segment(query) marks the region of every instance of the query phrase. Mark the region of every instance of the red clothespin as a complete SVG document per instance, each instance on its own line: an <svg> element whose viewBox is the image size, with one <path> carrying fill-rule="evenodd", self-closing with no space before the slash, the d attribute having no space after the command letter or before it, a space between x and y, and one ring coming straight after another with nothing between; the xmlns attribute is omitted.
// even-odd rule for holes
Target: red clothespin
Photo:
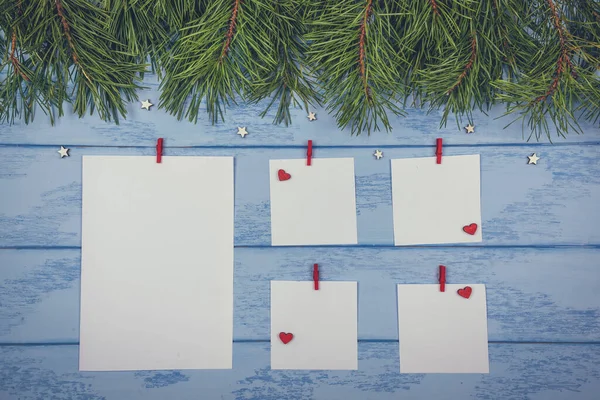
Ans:
<svg viewBox="0 0 600 400"><path fill-rule="evenodd" d="M161 163L162 159L163 147L163 138L159 138L157 141L156 150L156 161L157 163Z"/></svg>
<svg viewBox="0 0 600 400"><path fill-rule="evenodd" d="M319 290L319 274L318 265L316 262L314 265L313 272L314 290Z"/></svg>
<svg viewBox="0 0 600 400"><path fill-rule="evenodd" d="M445 292L446 274L446 267L443 265L439 265L439 276L440 292Z"/></svg>
<svg viewBox="0 0 600 400"><path fill-rule="evenodd" d="M313 145L312 140L308 140L307 157L307 166L311 166L312 158L312 149Z"/></svg>
<svg viewBox="0 0 600 400"><path fill-rule="evenodd" d="M442 138L437 138L436 141L436 153L435 153L437 158L436 162L437 164L441 164L442 158Z"/></svg>

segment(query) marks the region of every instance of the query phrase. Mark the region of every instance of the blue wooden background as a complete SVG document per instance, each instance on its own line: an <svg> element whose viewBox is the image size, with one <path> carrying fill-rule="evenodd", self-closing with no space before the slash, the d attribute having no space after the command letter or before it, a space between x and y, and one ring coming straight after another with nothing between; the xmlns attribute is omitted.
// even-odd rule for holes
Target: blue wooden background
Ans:
<svg viewBox="0 0 600 400"><path fill-rule="evenodd" d="M393 119L394 132L352 137L336 128L335 120L317 108L318 121L310 122L297 110L293 127L272 126L270 118L259 119L260 106L244 106L228 110L226 124L178 122L155 107L149 112L133 103L127 120L117 127L94 118L64 117L52 128L41 113L33 124L0 125L0 400L9 399L399 399L600 399L600 130L583 124L585 134L555 140L554 144L523 141L520 124L502 129L509 119L496 119L503 111L500 107L488 116L475 114L476 133L467 135L452 122L439 130L439 115L412 110L407 118ZM78 358L81 196L81 156L86 155L152 155L157 137L165 137L165 155L235 155L235 189L234 368L226 371L160 371L79 373ZM448 281L487 284L491 374L446 375L399 374L396 283L434 283L439 263L448 265ZM475 245L393 248L390 159L400 157L433 156L435 137L444 137L444 155L481 154L483 242ZM355 371L270 371L269 358L269 281L273 279L310 280L310 265L320 263L322 280L357 280L359 284L359 369ZM359 246L272 248L270 242L268 159L304 158L307 139L314 139L314 157L355 157ZM139 94L157 103L158 83L148 80L149 89ZM536 151L541 158L537 166L526 164L527 156ZM61 144L70 148L71 157L60 159L57 150ZM244 140L236 134L237 126L246 126L249 134ZM372 155L375 149L382 149L385 157L377 162Z"/></svg>

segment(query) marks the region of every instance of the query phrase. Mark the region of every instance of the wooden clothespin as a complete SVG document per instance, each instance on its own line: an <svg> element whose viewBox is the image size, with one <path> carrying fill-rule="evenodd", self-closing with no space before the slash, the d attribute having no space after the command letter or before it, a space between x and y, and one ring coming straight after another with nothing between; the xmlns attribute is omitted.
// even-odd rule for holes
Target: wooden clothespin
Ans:
<svg viewBox="0 0 600 400"><path fill-rule="evenodd" d="M157 141L156 150L156 161L157 163L161 163L162 162L163 144L163 138L159 138Z"/></svg>
<svg viewBox="0 0 600 400"><path fill-rule="evenodd" d="M440 292L445 292L446 274L446 267L443 265L439 265L439 276Z"/></svg>
<svg viewBox="0 0 600 400"><path fill-rule="evenodd" d="M313 276L314 286L314 290L319 290L319 274L318 265L319 264L315 263L313 269Z"/></svg>
<svg viewBox="0 0 600 400"><path fill-rule="evenodd" d="M307 155L307 166L311 166L312 158L312 149L313 145L312 140L308 140Z"/></svg>
<svg viewBox="0 0 600 400"><path fill-rule="evenodd" d="M442 160L442 138L437 138L436 141L436 162L437 164L441 164Z"/></svg>

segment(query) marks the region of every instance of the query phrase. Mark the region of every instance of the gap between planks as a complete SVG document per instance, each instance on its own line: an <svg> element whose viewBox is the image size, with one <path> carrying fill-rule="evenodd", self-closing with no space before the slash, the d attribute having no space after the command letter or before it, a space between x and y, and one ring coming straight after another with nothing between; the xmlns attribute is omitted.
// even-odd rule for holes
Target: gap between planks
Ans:
<svg viewBox="0 0 600 400"><path fill-rule="evenodd" d="M492 345L499 344L524 345L600 345L600 341L488 341L488 344ZM79 346L79 342L72 342L17 342L13 343L9 342L0 342L0 347L31 347L54 346ZM396 339L358 339L357 343L397 343L400 341ZM270 343L270 339L234 339L232 343Z"/></svg>
<svg viewBox="0 0 600 400"><path fill-rule="evenodd" d="M234 245L234 249L276 249L281 250L301 248L306 249L316 249L320 248L339 249L386 249L390 250L417 249L431 249L435 250L440 249L446 250L453 249L457 250L472 249L538 249L600 249L600 244L541 244L519 245L476 245L468 244L464 245L460 244L454 245L430 245L408 246L399 246L379 244L360 244L358 245L308 245L286 246L258 245ZM37 245L21 245L17 246L0 246L0 250L51 250L55 251L60 250L81 250L81 246L61 246L55 245L51 246Z"/></svg>
<svg viewBox="0 0 600 400"><path fill-rule="evenodd" d="M486 147L554 147L577 146L596 146L600 145L600 141L584 141L584 142L538 143L524 142L494 143L452 144L444 143L444 147L453 148ZM306 145L302 144L280 145L253 145L200 145L178 146L165 146L165 148L174 149L305 149ZM317 147L323 149L362 149L366 148L371 149L376 147L384 149L421 148L428 148L435 147L435 142L431 144L416 144L412 145L390 144L348 145L318 145ZM144 146L140 145L91 145L67 143L63 143L64 146L75 148L104 148L127 149L155 149L156 144ZM31 144L9 143L0 143L0 148L4 147L11 148L53 148L59 146L56 144Z"/></svg>

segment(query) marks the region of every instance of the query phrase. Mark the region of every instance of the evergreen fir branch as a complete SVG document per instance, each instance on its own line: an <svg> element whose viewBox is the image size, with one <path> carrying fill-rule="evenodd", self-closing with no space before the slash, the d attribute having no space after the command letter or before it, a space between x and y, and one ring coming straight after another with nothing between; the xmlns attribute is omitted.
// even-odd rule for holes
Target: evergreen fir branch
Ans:
<svg viewBox="0 0 600 400"><path fill-rule="evenodd" d="M594 106L598 104L599 95L597 70L599 65L597 57L589 50L595 47L585 36L588 29L598 29L579 25L579 29L569 30L574 24L569 24L564 13L569 8L553 0L541 0L536 4L531 5L533 23L530 24L537 47L529 56L529 62L524 62L520 67L520 73L511 80L497 80L491 84L503 91L498 94L498 100L507 103L507 114L517 115L515 121L521 119L524 127L530 132L529 136L538 139L544 134L551 140L551 128L560 136L564 136L571 130L582 133L575 112L582 111L585 118L597 120L597 113ZM547 123L548 119L552 122L552 127Z"/></svg>
<svg viewBox="0 0 600 400"><path fill-rule="evenodd" d="M227 105L235 102L235 97L245 95L250 92L251 82L273 68L275 61L269 51L270 46L269 37L262 27L261 0L233 0L232 2L204 0L205 11L199 18L184 27L169 56L169 60L165 65L165 78L161 84L161 107L180 119L185 116L191 121L197 121L201 104L205 101L209 119L213 124L224 119L224 112Z"/></svg>
<svg viewBox="0 0 600 400"><path fill-rule="evenodd" d="M526 4L519 0L492 0L479 2L468 1L452 2L453 6L442 10L457 23L447 34L452 37L452 41L439 42L432 39L430 46L424 49L428 54L422 56L426 63L415 66L416 70L414 84L417 96L432 111L443 108L440 126L445 125L450 114L455 114L457 126L461 126L463 114L472 123L472 110L487 112L497 100L497 89L490 84L494 80L513 75L521 58L512 49L521 46L529 49L532 45L531 39L515 34L528 26L519 19L526 14Z"/></svg>
<svg viewBox="0 0 600 400"><path fill-rule="evenodd" d="M305 56L308 46L304 38L306 33L306 2L302 0L283 0L279 1L266 3L264 13L270 15L262 26L268 31L271 45L270 51L275 61L272 65L272 69L266 70L259 78L252 81L249 96L249 100L256 103L270 97L268 105L260 115L264 117L276 103L277 107L273 123L277 124L284 123L287 127L291 122L290 107L298 107L308 110L309 104L319 104L319 99Z"/></svg>
<svg viewBox="0 0 600 400"><path fill-rule="evenodd" d="M161 74L160 63L164 56L169 41L168 28L161 17L155 14L156 0L131 0L127 1L117 0L103 0L102 8L110 12L108 27L110 34L120 43L124 44L124 51L131 55L130 63L143 64L150 60L153 72Z"/></svg>
<svg viewBox="0 0 600 400"><path fill-rule="evenodd" d="M52 105L50 93L51 87L41 84L39 85L29 77L33 76L30 67L31 61L17 48L23 40L22 33L22 1L18 0L4 8L4 13L0 14L0 19L2 26L11 26L5 30L7 36L1 35L6 41L6 45L2 44L2 54L6 54L6 61L0 67L3 78L0 84L0 97L2 105L0 111L0 121L14 122L15 118L20 117L27 123L34 119L36 106L50 116L50 122L54 123L54 115L52 111Z"/></svg>
<svg viewBox="0 0 600 400"><path fill-rule="evenodd" d="M240 99L252 102L268 101L262 117L275 108L274 123L291 124L290 108L323 103L343 128L349 127L353 134L391 128L389 113L401 115L407 102L433 110L442 109L442 126L452 112L459 123L463 115L470 119L473 109L487 112L494 103L505 103L509 114L522 121L525 133L537 138L554 130L560 135L581 131L576 121L584 119L598 125L600 118L600 2L573 0L316 0L127 0L0 0L0 121L32 120L37 109L48 114L51 122L64 113L64 104L71 104L78 115L97 111L102 119L116 121L126 113L125 103L136 99L135 92L148 60L161 80L161 107L178 117L196 121L204 103L211 123L224 119L226 106Z"/></svg>
<svg viewBox="0 0 600 400"><path fill-rule="evenodd" d="M206 4L200 1L180 0L154 0L149 3L150 9L155 17L164 28L165 31L170 35L175 35L190 22L196 20L204 13Z"/></svg>
<svg viewBox="0 0 600 400"><path fill-rule="evenodd" d="M426 70L438 60L438 56L448 47L454 49L458 47L456 41L461 35L462 27L457 24L465 19L464 11L469 4L469 0L464 4L460 1L458 7L452 2L446 2L442 0L424 1L399 0L399 13L395 17L395 29L404 45L405 58L409 64L406 75L400 77L404 82L405 86L411 89L406 93L412 95L412 106L419 106L428 100L428 89L421 80L420 71Z"/></svg>
<svg viewBox="0 0 600 400"><path fill-rule="evenodd" d="M324 98L328 110L334 114L340 128L350 127L352 134L369 133L380 129L380 123L387 130L391 129L388 117L388 112L398 115L404 114L398 104L402 97L404 88L398 77L406 74L407 63L402 57L400 51L400 40L395 31L392 16L396 14L396 2L354 1L345 1L342 7L338 0L320 2L321 6L312 8L309 15L312 25L307 37L311 45L308 52L309 60L324 91Z"/></svg>
<svg viewBox="0 0 600 400"><path fill-rule="evenodd" d="M437 1L435 0L429 0L430 6L431 4L432 11L435 16L439 16L440 14L439 10L438 9Z"/></svg>
<svg viewBox="0 0 600 400"><path fill-rule="evenodd" d="M458 77L456 81L448 91L447 94L450 95L462 82L471 69L477 57L477 32L473 31L471 34L471 40L470 44L471 50L470 56L468 61L464 67L462 73Z"/></svg>
<svg viewBox="0 0 600 400"><path fill-rule="evenodd" d="M11 63L13 67L14 73L20 75L25 81L29 81L29 78L24 73L21 69L20 62L16 57L17 41L17 34L14 29L11 35L10 55L9 57Z"/></svg>
<svg viewBox="0 0 600 400"><path fill-rule="evenodd" d="M144 65L131 62L122 45L107 32L108 14L100 8L85 0L51 0L42 2L22 0L19 4L19 14L16 19L21 34L18 42L24 55L21 65L23 71L31 81L25 92L32 98L38 99L36 104L49 113L53 122L54 114L63 115L63 102L73 102L74 110L80 117L89 110L92 114L96 109L102 119L118 121L119 116L125 116L125 103L135 98L135 91L138 87L134 81L136 74L144 70ZM19 111L28 112L33 115L31 102L27 102ZM16 86L12 86L14 97L22 95Z"/></svg>
<svg viewBox="0 0 600 400"><path fill-rule="evenodd" d="M73 90L75 94L73 101L74 110L80 117L84 115L88 109L92 114L96 108L101 118L105 120L113 120L118 123L119 116L125 116L125 102L136 100L135 90L139 87L135 82L137 74L144 71L145 65L136 63L131 60L124 47L107 31L108 25L108 14L100 8L92 5L86 0L54 0L56 12L61 24L63 34L66 39L70 55L75 66L75 71L73 76L74 86Z"/></svg>

